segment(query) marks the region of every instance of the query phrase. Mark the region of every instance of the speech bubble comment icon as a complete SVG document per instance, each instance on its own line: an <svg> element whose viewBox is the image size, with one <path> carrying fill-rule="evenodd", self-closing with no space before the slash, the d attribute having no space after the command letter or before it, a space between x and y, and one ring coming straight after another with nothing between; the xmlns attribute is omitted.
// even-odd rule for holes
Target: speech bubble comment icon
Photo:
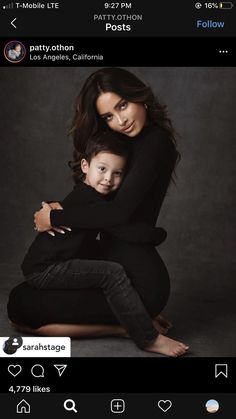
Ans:
<svg viewBox="0 0 236 419"><path fill-rule="evenodd" d="M39 378L44 377L44 369L41 364L35 364L31 369L31 373L34 377Z"/></svg>

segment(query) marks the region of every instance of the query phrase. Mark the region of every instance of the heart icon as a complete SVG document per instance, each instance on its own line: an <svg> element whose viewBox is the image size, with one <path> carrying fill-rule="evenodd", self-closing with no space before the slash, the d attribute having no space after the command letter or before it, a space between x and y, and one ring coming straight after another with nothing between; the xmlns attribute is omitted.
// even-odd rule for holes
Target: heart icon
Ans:
<svg viewBox="0 0 236 419"><path fill-rule="evenodd" d="M15 377L22 371L22 367L18 364L14 365L12 364L8 366L8 372Z"/></svg>
<svg viewBox="0 0 236 419"><path fill-rule="evenodd" d="M167 412L171 407L172 406L172 402L169 400L159 400L158 402L158 406L163 412Z"/></svg>

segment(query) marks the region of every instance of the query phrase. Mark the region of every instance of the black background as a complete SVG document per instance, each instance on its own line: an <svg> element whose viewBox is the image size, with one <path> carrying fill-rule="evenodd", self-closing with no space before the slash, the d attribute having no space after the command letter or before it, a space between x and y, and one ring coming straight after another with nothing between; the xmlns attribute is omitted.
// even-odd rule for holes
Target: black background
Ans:
<svg viewBox="0 0 236 419"><path fill-rule="evenodd" d="M235 7L230 10L210 9L206 9L202 0L201 2L203 6L199 11L195 7L196 0L160 1L162 0L136 0L112 2L104 0L88 0L84 1L66 0L61 0L59 9L55 10L45 9L12 9L1 10L0 17L0 22L1 34L7 36L45 36L49 37L56 36L62 37L71 36L108 36L112 37L131 36L140 36L144 37L149 36L170 36L174 37L179 36L211 36L235 36L235 16L236 12ZM142 22L130 20L113 21L106 19L106 23L119 24L129 24L133 27L131 31L105 31L105 21L93 21L93 14L109 15L142 14ZM203 20L224 21L225 25L223 29L212 29L208 28L196 29L196 22L198 19ZM112 8L112 5L119 3L131 3L133 8ZM111 7L107 9L104 7L104 3L109 3ZM15 28L9 23L15 18ZM40 3L47 3L45 0Z"/></svg>
<svg viewBox="0 0 236 419"><path fill-rule="evenodd" d="M91 392L97 393L116 392L133 393L131 392L149 393L160 391L164 393L179 393L210 392L221 393L225 392L229 393L235 391L234 379L236 372L236 358L201 358L187 359L187 357L178 359L162 358L157 359L151 358L57 358L12 358L10 356L1 360L1 370L0 393L7 393L10 386L23 385L37 385L50 387L52 393ZM32 376L30 371L33 365L38 363L44 367L45 374L45 378L36 378ZM215 364L224 364L228 364L228 378L221 376L215 379ZM22 367L22 372L15 378L10 375L7 369L9 364L20 364ZM68 366L60 378L53 364L67 364Z"/></svg>
<svg viewBox="0 0 236 419"><path fill-rule="evenodd" d="M44 67L63 66L118 66L185 66L234 66L236 61L236 43L235 38L231 37L219 38L220 37L208 38L170 38L163 38L147 37L145 40L140 37L135 38L98 38L94 39L88 38L51 38L21 37L16 39L25 45L27 52L25 59L18 63L13 64L7 61L2 53L7 43L15 38L0 38L0 66L9 66L13 67L27 66ZM98 60L93 61L89 60L73 61L30 61L29 56L29 46L32 45L54 45L58 44L75 46L75 53L80 54L100 54L104 57L103 61ZM67 54L66 51L49 52L54 55ZM220 53L221 50L227 50L229 53Z"/></svg>

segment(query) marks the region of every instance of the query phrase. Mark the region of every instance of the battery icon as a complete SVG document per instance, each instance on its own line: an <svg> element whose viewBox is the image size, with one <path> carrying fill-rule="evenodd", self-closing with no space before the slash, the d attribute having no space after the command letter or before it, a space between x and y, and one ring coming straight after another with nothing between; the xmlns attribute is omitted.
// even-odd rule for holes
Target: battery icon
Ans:
<svg viewBox="0 0 236 419"><path fill-rule="evenodd" d="M222 9L232 9L234 5L232 2L220 2L219 4L219 8Z"/></svg>

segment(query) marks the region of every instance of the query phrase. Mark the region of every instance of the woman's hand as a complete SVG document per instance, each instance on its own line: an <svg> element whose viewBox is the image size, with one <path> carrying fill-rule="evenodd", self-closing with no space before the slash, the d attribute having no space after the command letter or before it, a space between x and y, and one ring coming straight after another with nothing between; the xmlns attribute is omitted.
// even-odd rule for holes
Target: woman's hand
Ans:
<svg viewBox="0 0 236 419"><path fill-rule="evenodd" d="M56 210L63 210L63 208L59 202L52 202L48 204L51 208L51 209ZM42 204L44 203L43 201Z"/></svg>
<svg viewBox="0 0 236 419"><path fill-rule="evenodd" d="M34 216L35 229L39 232L43 232L48 231L46 232L50 235L55 236L55 232L62 233L60 234L65 234L64 230L71 231L71 228L69 227L64 226L60 227L52 227L50 224L50 212L52 209L55 210L62 210L63 208L60 204L59 202L53 202L49 204L42 202L42 204L43 208L35 213Z"/></svg>
<svg viewBox="0 0 236 419"><path fill-rule="evenodd" d="M50 216L51 209L50 205L44 202L43 201L42 206L43 206L41 210L34 213L34 219L35 229L39 232L43 232L47 231L51 229Z"/></svg>
<svg viewBox="0 0 236 419"><path fill-rule="evenodd" d="M70 227L62 226L60 227L54 227L47 231L48 234L54 236L55 236L55 232L62 234L65 234L65 231L63 230L71 231L71 229ZM54 210L63 210L63 208L59 202L52 202L48 205Z"/></svg>

